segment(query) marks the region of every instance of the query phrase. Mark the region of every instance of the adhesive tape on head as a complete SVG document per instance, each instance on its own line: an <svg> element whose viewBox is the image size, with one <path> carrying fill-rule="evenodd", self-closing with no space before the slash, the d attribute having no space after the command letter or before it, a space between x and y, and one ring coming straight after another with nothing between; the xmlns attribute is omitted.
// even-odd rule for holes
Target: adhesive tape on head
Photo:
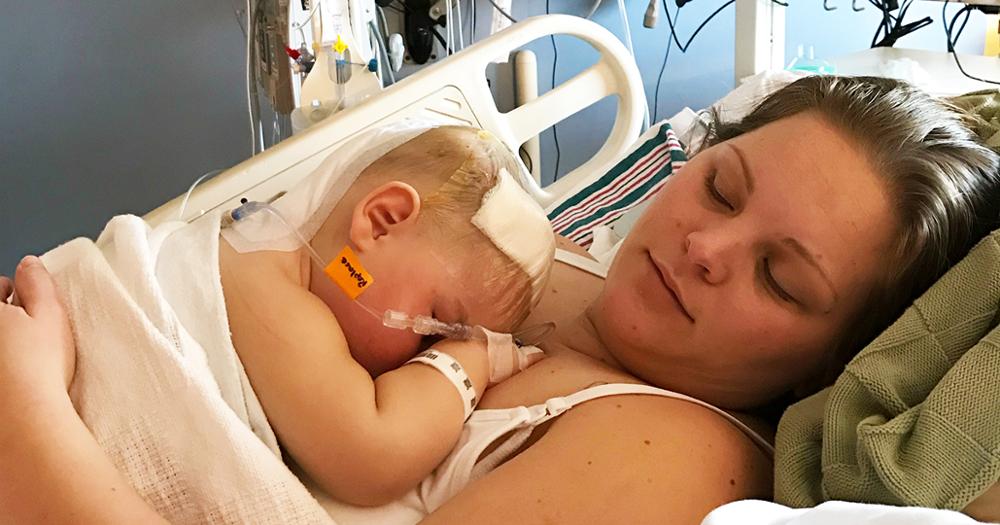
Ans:
<svg viewBox="0 0 1000 525"><path fill-rule="evenodd" d="M472 218L472 223L493 242L496 247L522 268L528 276L532 287L532 305L537 304L547 280L555 252L555 237L548 219L540 205L530 197L506 169L500 169L497 184L484 195L480 209Z"/></svg>

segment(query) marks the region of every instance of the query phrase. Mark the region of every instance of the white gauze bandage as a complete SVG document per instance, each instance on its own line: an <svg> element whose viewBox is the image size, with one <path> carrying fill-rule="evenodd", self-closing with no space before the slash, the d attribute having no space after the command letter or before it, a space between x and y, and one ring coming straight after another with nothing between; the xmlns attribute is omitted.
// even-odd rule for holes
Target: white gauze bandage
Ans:
<svg viewBox="0 0 1000 525"><path fill-rule="evenodd" d="M555 251L555 238L550 224L542 208L521 186L513 175L501 167L497 184L484 195L480 209L472 218L472 223L503 253L518 265L528 276L532 291L531 305L537 304L547 282Z"/></svg>

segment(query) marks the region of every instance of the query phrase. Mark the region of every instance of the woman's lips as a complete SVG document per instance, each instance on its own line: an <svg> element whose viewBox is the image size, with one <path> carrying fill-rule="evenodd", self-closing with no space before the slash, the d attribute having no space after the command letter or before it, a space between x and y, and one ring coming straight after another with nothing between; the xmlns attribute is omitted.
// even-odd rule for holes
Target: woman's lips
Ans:
<svg viewBox="0 0 1000 525"><path fill-rule="evenodd" d="M676 283L672 277L668 269L653 257L652 254L647 252L649 258L669 295L671 299L678 307L683 314L693 323L695 320L686 306L682 296Z"/></svg>

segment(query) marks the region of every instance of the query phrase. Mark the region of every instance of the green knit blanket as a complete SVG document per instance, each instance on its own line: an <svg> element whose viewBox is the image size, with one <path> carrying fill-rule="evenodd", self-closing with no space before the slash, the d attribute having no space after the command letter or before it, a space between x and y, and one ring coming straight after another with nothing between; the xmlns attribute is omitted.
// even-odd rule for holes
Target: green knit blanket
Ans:
<svg viewBox="0 0 1000 525"><path fill-rule="evenodd" d="M970 116L967 123L988 146L996 151L1000 152L1000 90L984 90L948 99Z"/></svg>
<svg viewBox="0 0 1000 525"><path fill-rule="evenodd" d="M775 466L775 500L780 503L796 507L812 506L831 499L960 510L1000 480L1000 327L1000 230L987 237L911 306L904 315L852 360L833 386L788 408L777 431Z"/></svg>

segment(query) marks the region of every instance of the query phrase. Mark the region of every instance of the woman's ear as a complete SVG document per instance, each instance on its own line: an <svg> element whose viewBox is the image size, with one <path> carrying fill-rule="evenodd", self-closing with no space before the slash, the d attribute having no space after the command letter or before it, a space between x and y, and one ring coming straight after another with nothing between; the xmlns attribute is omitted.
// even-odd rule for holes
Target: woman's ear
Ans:
<svg viewBox="0 0 1000 525"><path fill-rule="evenodd" d="M394 180L371 191L357 203L352 214L349 230L349 238L353 244L363 251L372 247L376 241L384 237L401 233L414 225L420 212L421 200L417 191L411 185Z"/></svg>

